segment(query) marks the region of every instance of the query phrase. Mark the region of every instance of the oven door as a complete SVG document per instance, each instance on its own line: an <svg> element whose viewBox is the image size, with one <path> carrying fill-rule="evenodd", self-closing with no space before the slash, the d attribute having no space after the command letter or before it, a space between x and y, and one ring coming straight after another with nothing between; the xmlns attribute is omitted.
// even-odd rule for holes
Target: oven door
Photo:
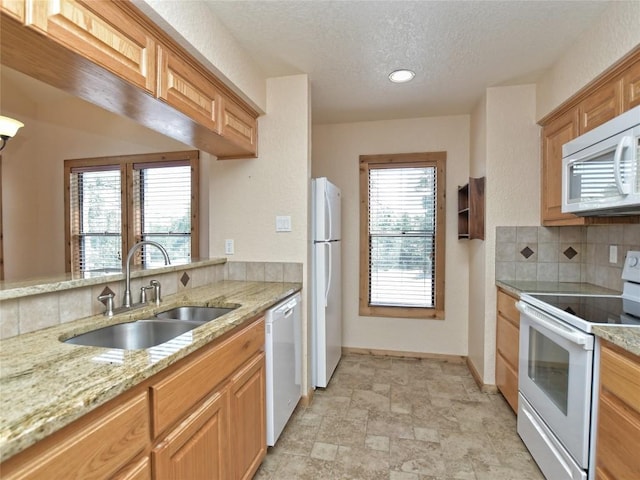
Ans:
<svg viewBox="0 0 640 480"><path fill-rule="evenodd" d="M524 302L518 302L517 307L521 311L520 325L519 391L583 470L588 467L593 365L593 336L583 332Z"/></svg>

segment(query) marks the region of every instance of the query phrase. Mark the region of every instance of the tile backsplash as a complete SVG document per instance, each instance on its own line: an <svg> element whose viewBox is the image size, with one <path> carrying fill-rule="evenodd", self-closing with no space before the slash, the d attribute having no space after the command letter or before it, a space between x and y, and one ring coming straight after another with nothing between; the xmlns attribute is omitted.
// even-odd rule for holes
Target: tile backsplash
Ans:
<svg viewBox="0 0 640 480"><path fill-rule="evenodd" d="M621 274L626 252L630 250L640 250L640 224L625 225L582 226L568 227L541 227L535 226L513 227L496 227L496 280L568 282L584 282L620 291L622 287ZM617 247L617 263L609 263L609 250L612 245Z"/></svg>
<svg viewBox="0 0 640 480"><path fill-rule="evenodd" d="M123 292L123 281L119 280L88 286L73 288L61 291L29 295L0 301L0 339L7 338L98 314L104 311L104 306L96 299L106 287L116 294L116 306L120 305ZM180 270L151 276L162 283L162 297L223 280L261 281L274 282L303 282L303 268L301 263L256 262L228 262L228 263L196 267L185 266ZM148 283L148 278L132 278L131 289L135 296L144 282Z"/></svg>

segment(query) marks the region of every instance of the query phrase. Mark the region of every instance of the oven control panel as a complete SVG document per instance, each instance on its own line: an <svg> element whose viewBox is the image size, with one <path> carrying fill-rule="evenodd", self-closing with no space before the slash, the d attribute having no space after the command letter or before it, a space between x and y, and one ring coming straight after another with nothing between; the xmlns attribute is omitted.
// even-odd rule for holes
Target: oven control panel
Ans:
<svg viewBox="0 0 640 480"><path fill-rule="evenodd" d="M623 286L623 292L622 297L627 302L631 301L635 306L634 311L640 312L640 251L628 251L627 254L622 274ZM631 310L626 309L624 310L630 312Z"/></svg>
<svg viewBox="0 0 640 480"><path fill-rule="evenodd" d="M628 251L626 257L622 275L622 279L630 282L640 283L640 251Z"/></svg>

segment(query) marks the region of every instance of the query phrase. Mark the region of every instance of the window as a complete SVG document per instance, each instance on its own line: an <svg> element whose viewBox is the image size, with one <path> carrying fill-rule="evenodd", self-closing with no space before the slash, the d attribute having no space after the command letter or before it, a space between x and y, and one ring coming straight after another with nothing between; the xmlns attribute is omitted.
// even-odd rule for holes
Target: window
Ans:
<svg viewBox="0 0 640 480"><path fill-rule="evenodd" d="M65 160L65 188L66 254L67 270L77 275L88 277L121 270L128 251L136 243L143 240L151 240L161 243L167 250L172 263L184 263L198 256L198 151L193 151L103 158ZM147 266L164 265L164 259L158 250L143 248L133 263Z"/></svg>
<svg viewBox="0 0 640 480"><path fill-rule="evenodd" d="M361 199L360 246L360 315L379 316L421 318L444 318L445 168L446 152L425 153L382 155L368 155L360 157L360 195Z"/></svg>

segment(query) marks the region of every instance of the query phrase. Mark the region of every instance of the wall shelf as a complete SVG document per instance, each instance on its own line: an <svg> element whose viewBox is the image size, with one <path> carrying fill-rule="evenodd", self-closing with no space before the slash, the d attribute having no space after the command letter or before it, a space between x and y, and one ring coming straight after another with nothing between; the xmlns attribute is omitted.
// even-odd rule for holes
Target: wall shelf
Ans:
<svg viewBox="0 0 640 480"><path fill-rule="evenodd" d="M479 239L484 240L485 180L485 177L479 178L469 178L469 183L462 186L458 187L458 239Z"/></svg>

